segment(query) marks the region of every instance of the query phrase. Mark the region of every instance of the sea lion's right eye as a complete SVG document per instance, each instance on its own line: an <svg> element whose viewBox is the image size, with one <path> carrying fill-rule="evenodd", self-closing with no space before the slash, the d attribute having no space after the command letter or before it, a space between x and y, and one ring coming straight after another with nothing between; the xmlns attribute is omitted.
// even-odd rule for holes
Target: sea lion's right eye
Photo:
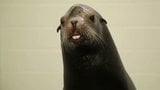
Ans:
<svg viewBox="0 0 160 90"><path fill-rule="evenodd" d="M65 16L61 17L60 22L63 27L65 23L65 22L67 18L68 17Z"/></svg>
<svg viewBox="0 0 160 90"><path fill-rule="evenodd" d="M66 19L63 15L63 17L61 17L60 22L61 24L58 26L57 31L58 33L61 28L61 26L64 26L65 20Z"/></svg>
<svg viewBox="0 0 160 90"><path fill-rule="evenodd" d="M64 18L62 17L60 21L61 25L64 26Z"/></svg>

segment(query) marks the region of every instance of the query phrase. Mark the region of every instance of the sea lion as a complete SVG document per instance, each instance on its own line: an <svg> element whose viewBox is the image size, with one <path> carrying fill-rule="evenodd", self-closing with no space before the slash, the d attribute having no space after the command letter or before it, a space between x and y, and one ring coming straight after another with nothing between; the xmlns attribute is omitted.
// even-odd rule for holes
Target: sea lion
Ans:
<svg viewBox="0 0 160 90"><path fill-rule="evenodd" d="M107 24L106 20L102 18L102 16L92 8L86 5L78 4L76 4L71 7L65 15L61 18L60 23L61 23L59 27L57 28L57 32L60 31L61 36L61 43L63 59L64 69L64 90L136 90L134 85L124 68L119 55L113 41L110 33L108 29L106 24Z"/></svg>

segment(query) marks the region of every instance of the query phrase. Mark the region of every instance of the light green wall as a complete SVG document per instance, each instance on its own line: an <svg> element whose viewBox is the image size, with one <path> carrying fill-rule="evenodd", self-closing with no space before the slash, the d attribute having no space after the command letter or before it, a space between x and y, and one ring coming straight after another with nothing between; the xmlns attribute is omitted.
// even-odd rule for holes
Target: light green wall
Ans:
<svg viewBox="0 0 160 90"><path fill-rule="evenodd" d="M160 11L160 1L156 0L0 0L0 90L62 90L63 84L63 65L62 61L60 43L59 34L56 33L56 29L59 24L59 20L62 15L64 15L71 5L78 3L87 4L95 9L108 21L108 25L113 38L119 51L121 57L125 67L127 71L133 80L138 90L160 90L160 25Z"/></svg>

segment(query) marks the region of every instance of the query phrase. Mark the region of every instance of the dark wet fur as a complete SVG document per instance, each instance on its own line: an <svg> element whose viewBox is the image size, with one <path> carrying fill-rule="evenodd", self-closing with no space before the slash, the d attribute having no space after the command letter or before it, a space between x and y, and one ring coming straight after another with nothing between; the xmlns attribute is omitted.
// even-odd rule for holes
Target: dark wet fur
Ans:
<svg viewBox="0 0 160 90"><path fill-rule="evenodd" d="M79 43L75 45L71 40L70 42L71 34L66 31L61 31L61 41L63 58L64 68L64 90L136 90L134 85L124 68L117 50L114 44L114 42L112 38L106 25L104 24L108 23L96 12L94 12L94 14L98 14L100 22L99 21L98 26L94 27L91 25L87 27L85 27L85 30L79 32L82 37ZM83 9L78 7L86 7L88 8L88 6L82 5L78 5L73 7L72 7L69 15L72 17L80 11ZM92 10L90 7L89 9Z"/></svg>

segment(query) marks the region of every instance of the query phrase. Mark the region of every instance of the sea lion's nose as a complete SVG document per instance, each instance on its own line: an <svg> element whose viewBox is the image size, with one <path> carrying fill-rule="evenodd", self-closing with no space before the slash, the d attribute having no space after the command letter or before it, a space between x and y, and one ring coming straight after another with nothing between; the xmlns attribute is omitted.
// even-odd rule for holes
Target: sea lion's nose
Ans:
<svg viewBox="0 0 160 90"><path fill-rule="evenodd" d="M76 29L76 25L78 21L76 20L72 20L71 23L73 27L74 31Z"/></svg>
<svg viewBox="0 0 160 90"><path fill-rule="evenodd" d="M78 21L76 20L72 20L71 23L73 25L77 24Z"/></svg>

